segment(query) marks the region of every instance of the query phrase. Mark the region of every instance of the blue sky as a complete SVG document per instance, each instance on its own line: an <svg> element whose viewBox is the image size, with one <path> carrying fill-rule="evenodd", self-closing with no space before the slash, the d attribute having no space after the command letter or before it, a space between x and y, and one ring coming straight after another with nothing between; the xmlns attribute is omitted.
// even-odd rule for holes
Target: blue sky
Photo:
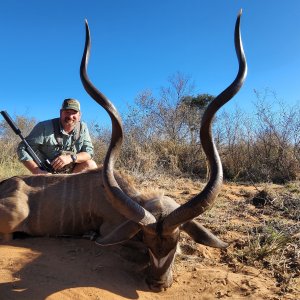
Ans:
<svg viewBox="0 0 300 300"><path fill-rule="evenodd" d="M139 92L149 89L158 94L160 86L166 86L168 77L179 71L191 77L196 84L196 93L206 93L217 95L234 79L237 71L237 65L233 41L234 24L239 10L243 8L241 27L243 41L248 63L248 75L244 88L226 108L237 106L249 110L255 98L253 88L262 91L267 88L275 91L280 98L292 105L300 101L299 77L300 73L300 0L170 0L38 0L0 0L0 36L1 40L0 55L0 110L7 110L12 116L23 115L41 120L56 117L63 99L69 97L75 97L81 101L84 120L107 124L108 118L103 111L85 92L79 79L79 67L85 39L84 18L88 20L91 32L92 42L91 56L89 66L89 75L92 81L116 106L123 115L126 111L127 104L132 102Z"/></svg>

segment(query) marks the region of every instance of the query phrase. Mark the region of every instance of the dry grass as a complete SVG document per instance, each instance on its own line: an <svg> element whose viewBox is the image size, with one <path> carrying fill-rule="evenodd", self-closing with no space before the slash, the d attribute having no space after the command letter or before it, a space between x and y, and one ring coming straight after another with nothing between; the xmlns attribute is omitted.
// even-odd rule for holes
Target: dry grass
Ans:
<svg viewBox="0 0 300 300"><path fill-rule="evenodd" d="M244 272L246 266L255 268L273 280L279 297L300 292L297 286L300 282L300 225L299 221L300 211L300 182L291 182L285 185L259 185L255 186L229 183L224 185L221 193L214 206L208 211L196 219L222 239L231 243L227 249L223 250L212 261L211 257L215 255L214 249L207 248L204 252L203 247L193 242L187 235L183 234L181 240L180 252L177 259L183 262L191 257L197 258L197 262L206 265L225 263L230 269L240 272ZM195 195L201 190L204 184L202 181L181 177L172 177L161 174L159 176L139 177L135 179L135 184L142 190L154 190L159 188L164 194L174 198L178 203L182 204ZM17 164L1 170L0 177L5 178L13 175L28 173Z"/></svg>
<svg viewBox="0 0 300 300"><path fill-rule="evenodd" d="M31 173L22 165L22 164L17 161L10 161L5 164L0 165L0 180L3 179L15 176L22 175L27 175Z"/></svg>
<svg viewBox="0 0 300 300"><path fill-rule="evenodd" d="M231 246L228 250L223 251L223 260L229 264L232 268L243 268L244 265L249 265L261 270L268 270L274 279L280 295L293 292L299 282L300 272L300 241L299 237L300 227L299 221L300 205L298 194L298 189L292 190L283 186L279 188L271 185L266 188L265 186L258 190L254 195L250 194L250 198L230 200L230 197L224 201L223 206L214 210L215 218L218 222L213 224L212 228L222 227L220 220L224 221L222 230L217 230L226 237L231 235L236 237ZM231 204L231 206L225 205L226 202ZM202 221L206 221L205 215Z"/></svg>
<svg viewBox="0 0 300 300"><path fill-rule="evenodd" d="M289 294L295 294L299 292L300 274L300 225L299 221L300 209L300 186L297 181L286 185L263 184L256 186L232 184L226 184L223 189L219 198L211 209L196 219L224 240L231 243L229 248L221 251L219 262L227 264L233 271L246 272L245 266L255 268L260 272L273 279L279 297ZM156 180L147 181L141 184L148 189L158 185L168 195L176 199L179 203L183 203L196 194L204 184L198 180L179 178L165 178L161 177ZM212 264L211 255L200 251L202 246L195 244L185 233L182 238L178 260L187 260L189 255L200 257L197 261L206 264ZM209 252L214 253L212 249L208 248ZM206 254L209 259L204 259Z"/></svg>

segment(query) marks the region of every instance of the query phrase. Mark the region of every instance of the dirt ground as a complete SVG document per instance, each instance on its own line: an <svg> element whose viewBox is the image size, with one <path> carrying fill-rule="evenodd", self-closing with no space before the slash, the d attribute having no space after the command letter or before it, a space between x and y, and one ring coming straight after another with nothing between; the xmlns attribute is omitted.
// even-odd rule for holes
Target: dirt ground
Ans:
<svg viewBox="0 0 300 300"><path fill-rule="evenodd" d="M232 245L226 250L214 249L196 244L186 235L182 233L181 244L178 250L173 270L174 276L174 283L168 290L158 293L150 292L144 281L144 273L142 267L147 258L145 254L137 252L133 249L122 245L106 247L99 247L91 241L77 238L30 238L16 239L7 243L0 242L0 300L29 300L105 299L238 299L300 299L300 292L299 281L294 282L293 288L288 293L280 294L278 285L270 270L242 264L233 266L231 262L225 259L234 250ZM253 187L225 185L217 209L223 210L229 205L236 205L237 201L244 201L246 193L253 193ZM163 188L169 187L168 195L174 196L184 202L200 188L193 184L173 182L174 187L167 183ZM230 221L239 225L255 226L259 220L250 215L246 218L239 216L231 217ZM239 234L231 230L221 233L222 239L231 242L239 238ZM214 218L213 212L206 218Z"/></svg>

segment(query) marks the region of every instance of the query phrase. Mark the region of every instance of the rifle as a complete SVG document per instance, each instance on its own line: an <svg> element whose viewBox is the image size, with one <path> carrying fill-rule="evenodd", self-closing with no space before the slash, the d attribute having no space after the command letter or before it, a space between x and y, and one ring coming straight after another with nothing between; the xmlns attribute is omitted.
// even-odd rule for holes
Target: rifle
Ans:
<svg viewBox="0 0 300 300"><path fill-rule="evenodd" d="M15 134L19 136L25 145L26 149L26 150L40 169L51 173L54 173L55 171L51 165L50 161L47 159L43 161L41 161L34 151L23 136L22 135L21 130L18 128L9 115L6 111L0 111L1 114L8 124L12 129L15 133Z"/></svg>

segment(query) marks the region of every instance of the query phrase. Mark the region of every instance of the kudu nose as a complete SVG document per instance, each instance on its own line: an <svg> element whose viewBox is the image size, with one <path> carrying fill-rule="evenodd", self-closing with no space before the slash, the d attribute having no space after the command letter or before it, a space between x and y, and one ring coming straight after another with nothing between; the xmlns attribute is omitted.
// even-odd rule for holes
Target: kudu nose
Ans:
<svg viewBox="0 0 300 300"><path fill-rule="evenodd" d="M169 285L165 284L167 283L150 280L147 280L146 278L146 282L149 288L152 292L160 292L167 289L171 284Z"/></svg>
<svg viewBox="0 0 300 300"><path fill-rule="evenodd" d="M146 278L146 282L150 290L154 292L159 292L163 290L165 290L172 285L173 281L173 277L170 273L167 277L162 279L163 278L156 279L152 277L148 277Z"/></svg>

